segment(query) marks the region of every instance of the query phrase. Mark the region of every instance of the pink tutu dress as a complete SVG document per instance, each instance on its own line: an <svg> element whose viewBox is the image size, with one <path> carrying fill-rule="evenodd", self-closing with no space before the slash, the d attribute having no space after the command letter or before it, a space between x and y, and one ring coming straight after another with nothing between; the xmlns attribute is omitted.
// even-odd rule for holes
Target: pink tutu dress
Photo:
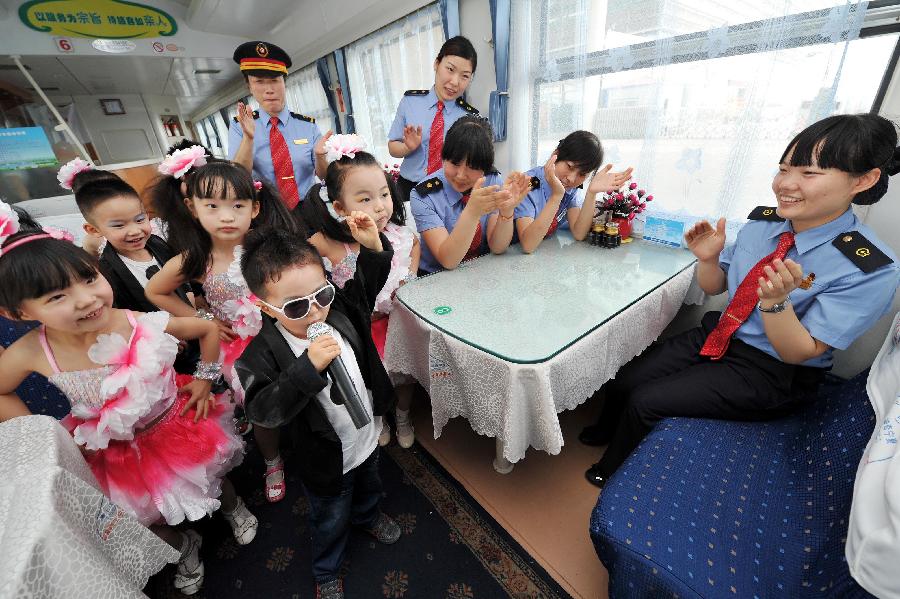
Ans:
<svg viewBox="0 0 900 599"><path fill-rule="evenodd" d="M102 490L109 498L145 525L164 522L173 525L186 520L197 520L219 509L222 477L243 459L243 441L235 433L232 423L233 405L227 401L217 401L207 418L194 422L194 409L181 417L180 412L190 395L177 393L178 386L192 381L191 377L175 374L173 367L178 341L164 332L170 316L165 311L136 316L128 310L127 316L134 329L128 341L116 333L100 335L87 354L100 367L75 371L60 371L43 327L39 337L53 372L48 379L68 397L72 411L63 421L76 443L91 451L86 459Z"/></svg>
<svg viewBox="0 0 900 599"><path fill-rule="evenodd" d="M234 368L234 364L255 335L260 331L262 324L261 311L255 303L257 298L250 292L240 270L240 259L243 251L241 245L234 248L234 259L226 272L217 274L207 271L203 284L206 300L210 310L216 318L230 325L238 337L229 343L222 343L223 361L223 374L231 387L237 403L243 406L243 391Z"/></svg>

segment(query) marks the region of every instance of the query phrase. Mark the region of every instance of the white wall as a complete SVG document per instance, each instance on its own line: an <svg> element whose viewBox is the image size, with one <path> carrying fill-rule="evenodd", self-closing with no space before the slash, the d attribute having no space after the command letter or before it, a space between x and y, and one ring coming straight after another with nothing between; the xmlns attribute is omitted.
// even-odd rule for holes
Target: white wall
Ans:
<svg viewBox="0 0 900 599"><path fill-rule="evenodd" d="M153 158L162 156L163 148L155 131L154 124L151 120L141 95L136 94L108 94L104 95L71 95L88 138L84 140L92 143L102 164L111 164ZM113 98L121 100L126 113L122 115L105 115L99 100L107 98ZM58 104L58 98L50 98Z"/></svg>
<svg viewBox="0 0 900 599"><path fill-rule="evenodd" d="M874 230L880 239L890 245L896 255L900 256L900 175L891 178L887 194L875 205L858 209L857 213L866 225ZM892 310L847 350L835 353L835 372L843 376L859 372L870 365L888 332L893 316L900 308L900 292L895 296ZM890 119L900 127L900 68L893 73L892 80L880 111L881 115Z"/></svg>
<svg viewBox="0 0 900 599"><path fill-rule="evenodd" d="M493 57L493 49L489 41L492 41L492 26L489 3L483 0L459 0L460 8L460 33L471 41L478 55L478 63L476 73L466 95L467 101L479 110L481 116L488 117L490 93L496 89L496 74ZM508 142L496 142L495 147L495 165L503 174L510 169L507 147Z"/></svg>

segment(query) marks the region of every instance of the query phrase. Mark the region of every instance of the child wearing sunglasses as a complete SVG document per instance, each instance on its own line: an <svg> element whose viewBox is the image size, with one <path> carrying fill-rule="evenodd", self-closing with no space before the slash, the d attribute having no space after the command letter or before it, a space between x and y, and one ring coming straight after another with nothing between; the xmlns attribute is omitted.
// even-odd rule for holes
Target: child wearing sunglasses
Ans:
<svg viewBox="0 0 900 599"><path fill-rule="evenodd" d="M355 276L359 247L345 221L347 215L356 210L369 214L377 225L378 229L390 243L394 254L390 275L378 295L372 315L371 334L379 353L383 359L390 313L393 309L396 289L416 276L420 255L420 246L413 230L406 225L404 206L393 181L373 155L365 151L366 142L359 135L334 135L326 143L329 162L324 182L313 186L302 205L303 219L311 229L317 231L309 240L322 256L331 281L340 289ZM415 439L409 413L414 388L410 383L397 386L396 428L398 442L402 448L411 448ZM392 435L386 418L378 441L381 446L387 445ZM326 202L330 203L337 218L333 216Z"/></svg>
<svg viewBox="0 0 900 599"><path fill-rule="evenodd" d="M365 212L352 212L346 221L361 247L356 266L359 274L338 290L328 281L321 256L309 242L281 230L256 231L247 236L241 263L243 276L265 315L261 329L236 364L246 395L246 409L252 423L271 428L290 427L297 450L297 467L310 503L309 521L313 539L313 568L318 596L344 597L339 574L351 526L362 528L384 544L395 543L401 535L398 524L380 511L381 485L378 473L378 439L384 414L393 407L397 397L369 332L369 315L390 271L393 252L381 242L375 222ZM357 430L344 406L332 400L332 385L325 371L338 355L345 366L372 421ZM328 322L334 333L308 340L307 327L316 322Z"/></svg>

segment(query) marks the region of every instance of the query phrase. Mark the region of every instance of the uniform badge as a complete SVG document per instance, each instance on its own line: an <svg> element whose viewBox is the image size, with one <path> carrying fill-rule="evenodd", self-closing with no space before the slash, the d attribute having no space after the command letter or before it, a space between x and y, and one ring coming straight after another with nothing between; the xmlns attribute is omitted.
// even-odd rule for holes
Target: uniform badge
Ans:
<svg viewBox="0 0 900 599"><path fill-rule="evenodd" d="M776 208L764 206L758 206L746 217L750 220L762 220L776 222L783 222L785 219L777 215Z"/></svg>
<svg viewBox="0 0 900 599"><path fill-rule="evenodd" d="M440 179L436 177L420 182L414 189L421 195L426 195L432 193L436 191L442 187L442 183Z"/></svg>
<svg viewBox="0 0 900 599"><path fill-rule="evenodd" d="M838 250L863 272L869 273L894 261L875 246L858 231L851 231L839 234L832 243Z"/></svg>
<svg viewBox="0 0 900 599"><path fill-rule="evenodd" d="M540 187L540 181L539 177L535 176L532 176L530 181L530 185L531 189L536 189Z"/></svg>
<svg viewBox="0 0 900 599"><path fill-rule="evenodd" d="M259 57L267 57L269 53L268 48L265 43L260 42L256 46L256 52Z"/></svg>
<svg viewBox="0 0 900 599"><path fill-rule="evenodd" d="M294 139L293 142L296 145L308 144L309 142L307 138L303 138L301 139Z"/></svg>
<svg viewBox="0 0 900 599"><path fill-rule="evenodd" d="M292 112L290 112L290 116L293 118L304 121L312 123L315 123L315 118L301 114Z"/></svg>
<svg viewBox="0 0 900 599"><path fill-rule="evenodd" d="M461 97L456 100L456 104L462 108L466 111L472 114L479 114L479 111L464 100Z"/></svg>

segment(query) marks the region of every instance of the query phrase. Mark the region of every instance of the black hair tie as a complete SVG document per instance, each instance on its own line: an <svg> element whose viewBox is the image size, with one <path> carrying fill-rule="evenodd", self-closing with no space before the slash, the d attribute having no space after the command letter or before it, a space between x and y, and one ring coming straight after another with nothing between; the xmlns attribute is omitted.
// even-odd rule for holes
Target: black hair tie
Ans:
<svg viewBox="0 0 900 599"><path fill-rule="evenodd" d="M886 173L890 176L892 176L900 172L900 147L896 147L893 153L892 157L885 168Z"/></svg>

